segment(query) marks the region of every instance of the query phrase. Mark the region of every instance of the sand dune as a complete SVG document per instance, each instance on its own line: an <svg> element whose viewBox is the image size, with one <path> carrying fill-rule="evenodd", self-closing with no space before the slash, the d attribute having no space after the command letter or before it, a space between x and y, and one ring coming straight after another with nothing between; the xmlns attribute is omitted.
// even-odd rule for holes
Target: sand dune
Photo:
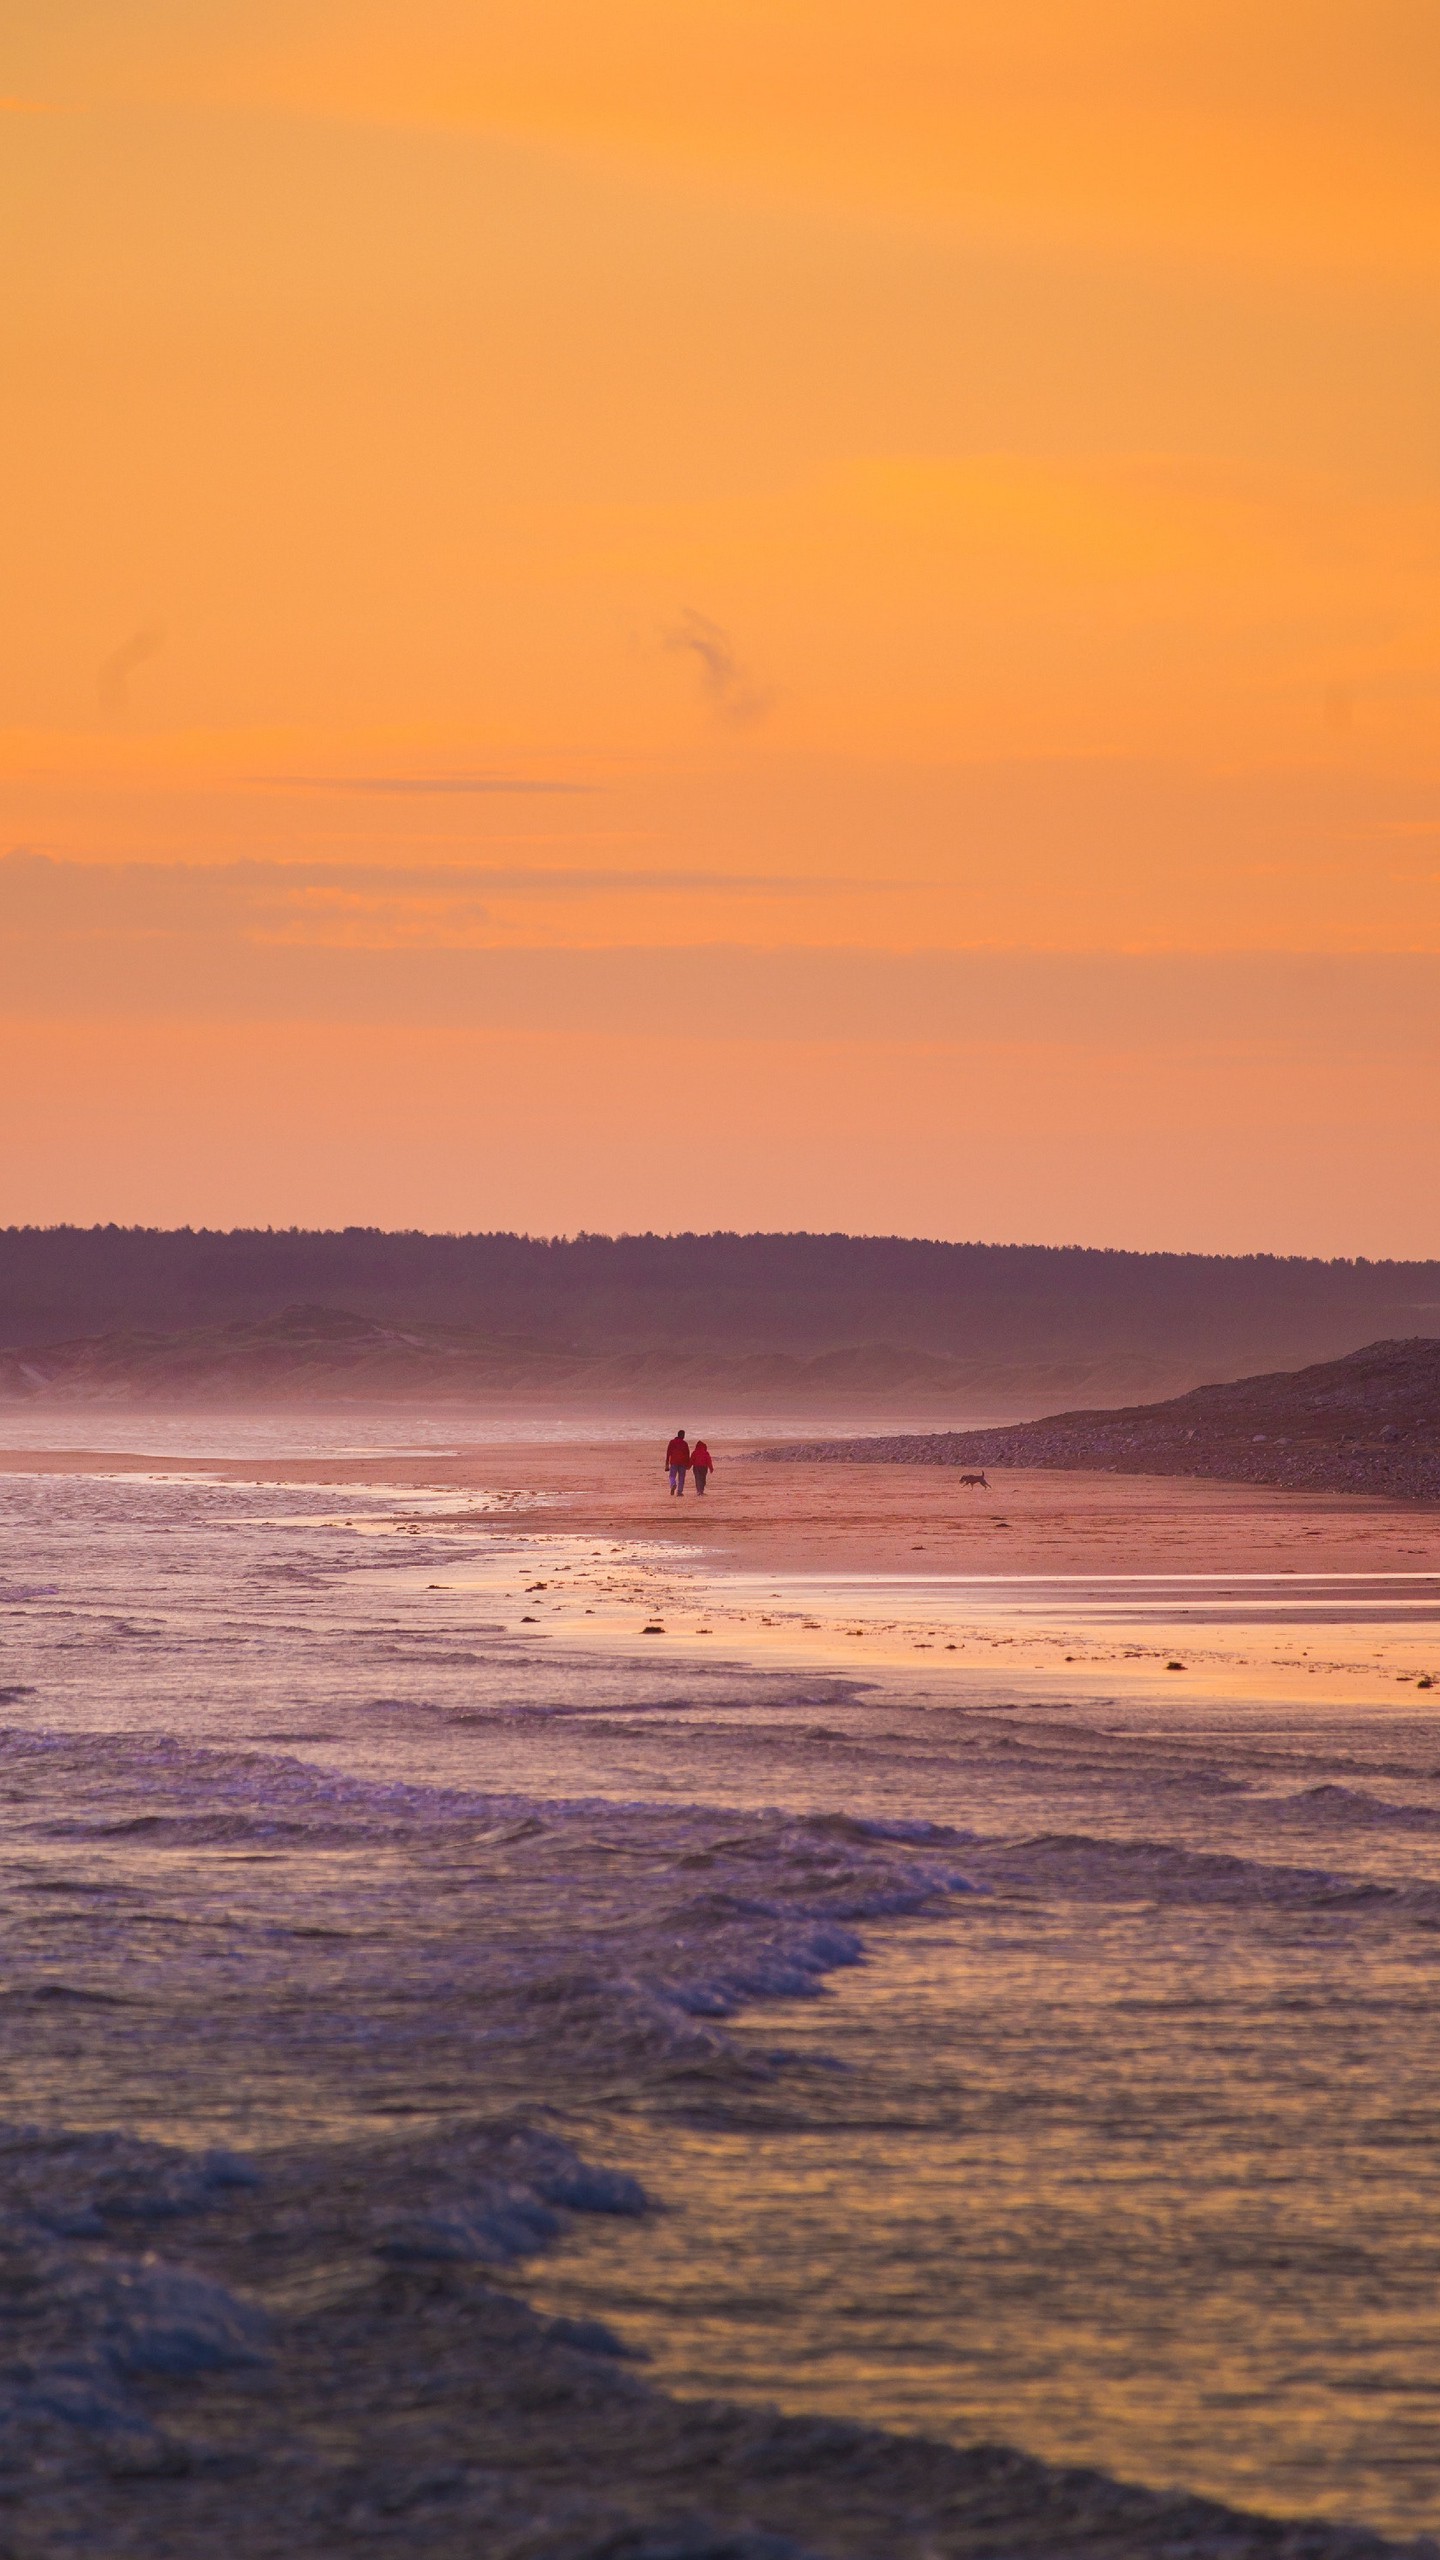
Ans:
<svg viewBox="0 0 1440 2560"><path fill-rule="evenodd" d="M296 1305L268 1317L174 1330L128 1328L0 1353L0 1402L210 1405L416 1400L466 1403L510 1397L563 1396L566 1405L639 1399L648 1407L691 1388L755 1411L834 1405L836 1398L902 1403L918 1415L991 1413L1007 1417L1041 1408L1063 1393L1088 1393L1103 1401L1176 1382L1187 1374L1173 1363L1139 1354L1029 1362L953 1357L891 1339L859 1340L804 1353L777 1347L726 1348L713 1342L637 1341L590 1345L450 1324L388 1321L331 1307Z"/></svg>

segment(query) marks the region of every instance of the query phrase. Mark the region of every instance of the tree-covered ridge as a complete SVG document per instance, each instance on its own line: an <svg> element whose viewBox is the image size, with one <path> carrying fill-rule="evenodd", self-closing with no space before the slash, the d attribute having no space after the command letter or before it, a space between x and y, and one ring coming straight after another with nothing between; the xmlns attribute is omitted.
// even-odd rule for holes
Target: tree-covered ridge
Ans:
<svg viewBox="0 0 1440 2560"><path fill-rule="evenodd" d="M502 1233L435 1235L377 1230L168 1230L110 1227L0 1230L0 1345L15 1347L142 1326L168 1330L273 1317L297 1305L323 1306L386 1322L451 1324L594 1352L665 1342L750 1352L815 1352L867 1343L987 1361L1134 1355L1165 1360L1200 1375L1336 1355L1365 1340L1434 1331L1440 1312L1440 1264L1167 1254L820 1234L587 1236L552 1241Z"/></svg>

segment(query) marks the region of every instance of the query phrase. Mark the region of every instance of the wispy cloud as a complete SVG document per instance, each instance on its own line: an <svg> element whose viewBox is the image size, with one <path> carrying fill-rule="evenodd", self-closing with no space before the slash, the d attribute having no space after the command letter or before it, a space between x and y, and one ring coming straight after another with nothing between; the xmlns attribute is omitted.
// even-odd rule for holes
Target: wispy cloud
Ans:
<svg viewBox="0 0 1440 2560"><path fill-rule="evenodd" d="M988 1089L1100 1071L1097 1093L1136 1089L1162 1056L1244 1077L1261 1093L1272 1075L1344 1054L1368 1075L1386 1054L1430 1082L1440 1049L1440 954L1038 952L1015 949L902 951L682 938L568 946L543 931L510 943L465 928L472 919L451 906L364 913L340 895L321 909L268 896L279 865L82 865L0 861L0 1010L19 1017L405 1022L635 1038L647 1024L706 1021L723 1041L822 1042L830 1059L845 1045L875 1043L954 1054L954 1074ZM350 865L328 879L366 879Z"/></svg>
<svg viewBox="0 0 1440 2560"><path fill-rule="evenodd" d="M109 713L122 713L129 706L131 678L141 666L158 653L164 643L164 632L156 628L143 628L130 635L103 661L97 672L97 691L101 707Z"/></svg>
<svg viewBox="0 0 1440 2560"><path fill-rule="evenodd" d="M252 777L260 787L342 795L361 794L404 796L487 794L585 794L598 787L590 782L501 775L333 775L279 774Z"/></svg>
<svg viewBox="0 0 1440 2560"><path fill-rule="evenodd" d="M665 646L671 651L689 654L697 667L705 696L721 717L737 724L745 724L763 717L773 705L773 693L754 684L739 659L729 635L721 626L689 607L664 635Z"/></svg>
<svg viewBox="0 0 1440 2560"><path fill-rule="evenodd" d="M506 906L661 898L674 902L705 896L780 898L829 894L834 881L739 872L662 869L326 863L243 860L224 863L82 862L18 848L0 859L0 927L14 935L255 939L348 940L361 931L381 944L444 946L479 932Z"/></svg>

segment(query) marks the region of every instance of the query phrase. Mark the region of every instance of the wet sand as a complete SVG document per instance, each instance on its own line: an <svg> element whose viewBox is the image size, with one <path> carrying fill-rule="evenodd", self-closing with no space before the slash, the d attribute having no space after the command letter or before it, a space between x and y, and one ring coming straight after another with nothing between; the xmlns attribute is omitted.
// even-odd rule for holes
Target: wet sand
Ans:
<svg viewBox="0 0 1440 2560"><path fill-rule="evenodd" d="M727 1449L704 1497L670 1497L657 1453L627 1438L600 1442L504 1441L437 1451L248 1459L79 1450L0 1452L0 1473L149 1477L303 1490L388 1496L383 1511L359 1524L367 1536L453 1534L443 1578L424 1582L439 1622L482 1601L519 1634L625 1652L638 1640L682 1654L723 1648L753 1662L904 1668L911 1676L995 1672L1084 1696L1155 1691L1182 1669L1219 1696L1393 1704L1396 1683L1440 1682L1440 1580L1440 1511L1384 1498L1276 1491L1207 1481L1005 1468L975 1489L928 1465L790 1462Z"/></svg>
<svg viewBox="0 0 1440 2560"><path fill-rule="evenodd" d="M147 1454L139 1439L135 1451L0 1449L0 1474L201 1474L218 1481L343 1487L381 1482L418 1493L483 1491L543 1499L548 1525L585 1538L664 1540L698 1550L718 1569L821 1573L916 1570L974 1573L1273 1572L1347 1573L1440 1570L1440 1511L1431 1506L1330 1494L1288 1493L1205 1481L1018 1469L994 1470L988 1489L962 1489L947 1470L897 1464L839 1466L757 1459L749 1450L724 1451L704 1498L668 1496L660 1454L632 1440L578 1442L501 1441L415 1455L243 1459Z"/></svg>

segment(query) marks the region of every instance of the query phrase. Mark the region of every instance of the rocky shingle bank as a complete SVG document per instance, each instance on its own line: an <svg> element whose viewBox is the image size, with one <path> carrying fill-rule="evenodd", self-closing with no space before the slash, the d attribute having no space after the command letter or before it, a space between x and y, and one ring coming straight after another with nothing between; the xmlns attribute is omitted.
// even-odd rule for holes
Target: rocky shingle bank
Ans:
<svg viewBox="0 0 1440 2560"><path fill-rule="evenodd" d="M1440 1339L1418 1338L1374 1343L1333 1362L1203 1387L1161 1403L1056 1414L1031 1423L966 1431L813 1442L766 1451L770 1459L916 1463L987 1469L1007 1465L1209 1477L1267 1486L1440 1501Z"/></svg>

